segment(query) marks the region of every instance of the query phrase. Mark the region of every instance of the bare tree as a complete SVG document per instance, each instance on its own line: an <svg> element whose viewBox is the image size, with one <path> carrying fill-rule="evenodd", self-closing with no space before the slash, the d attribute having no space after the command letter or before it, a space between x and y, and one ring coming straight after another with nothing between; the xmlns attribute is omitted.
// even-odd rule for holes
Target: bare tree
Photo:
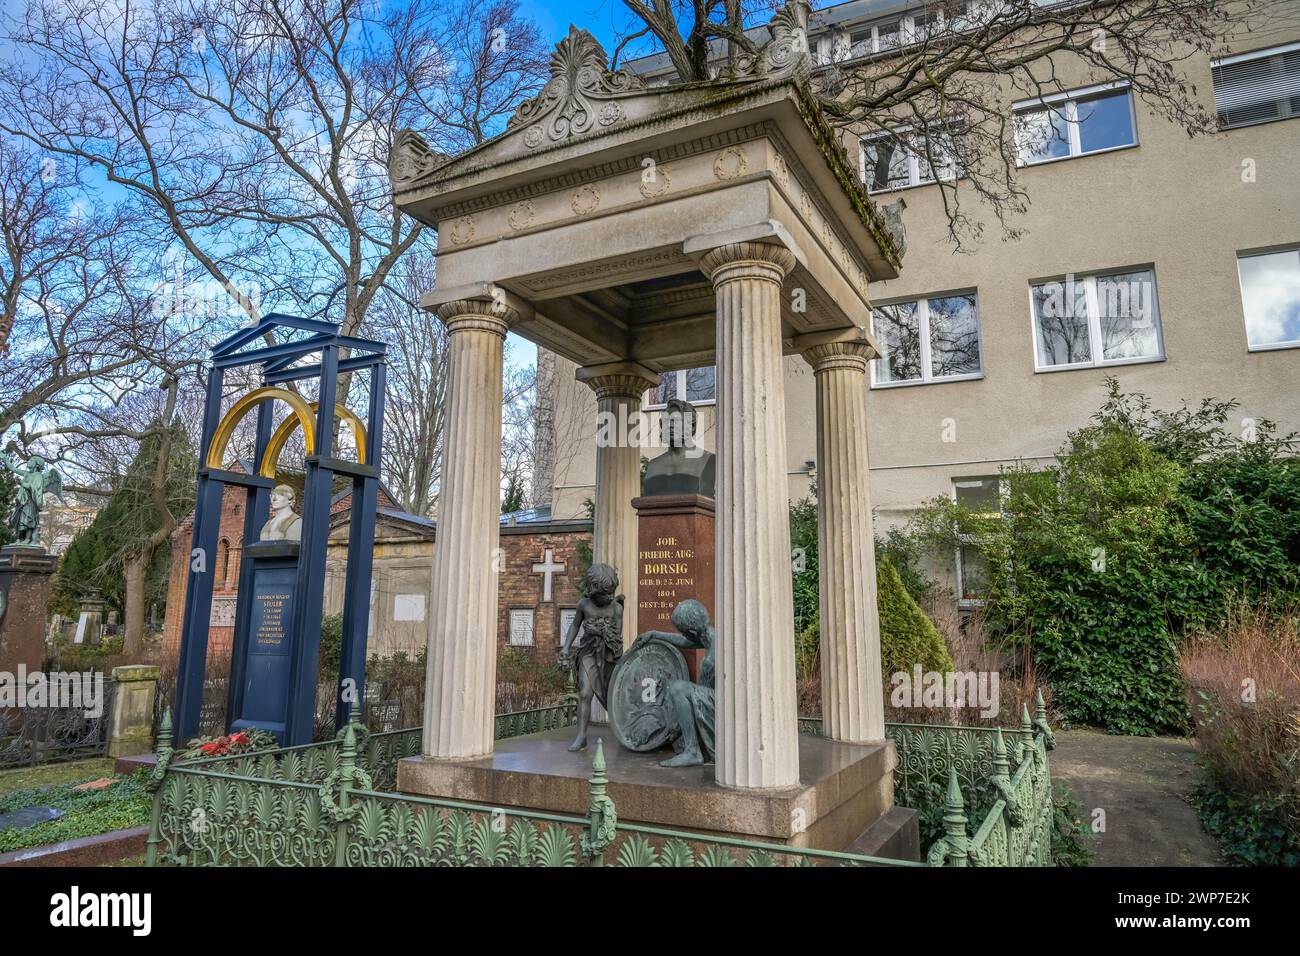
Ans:
<svg viewBox="0 0 1300 956"><path fill-rule="evenodd" d="M78 185L74 172L57 170L11 142L0 140L0 231L6 246L0 269L9 339L0 367L0 433L12 448L48 452L51 441L78 439L86 441L122 434L119 423L105 420L100 413L161 382L164 368L174 373L193 361L201 324L160 320L145 280L147 241L129 211L96 209L75 196Z"/></svg>
<svg viewBox="0 0 1300 956"><path fill-rule="evenodd" d="M377 299L368 323L371 334L389 344L389 367L385 407L385 427L382 468L387 481L405 511L426 516L432 511L441 464L447 364L445 328L436 315L419 307L418 298L433 285L433 256L419 250L407 256L389 280L388 286Z"/></svg>
<svg viewBox="0 0 1300 956"><path fill-rule="evenodd" d="M538 409L537 369L534 364L512 364L505 371L502 434L502 485L505 490L516 489L521 505L531 503L536 497L537 444L536 433Z"/></svg>
<svg viewBox="0 0 1300 956"><path fill-rule="evenodd" d="M18 55L0 69L0 129L29 140L42 152L92 165L178 241L186 257L231 297L250 320L260 316L260 302L273 294L309 315L339 321L348 335L359 329L398 260L419 241L423 227L392 206L385 164L394 131L410 127L453 149L481 141L508 103L536 88L545 62L535 30L509 0L483 5L461 0L419 0L392 6L364 0L145 0L130 4L104 4L94 0L28 0L5 30Z"/></svg>
<svg viewBox="0 0 1300 956"><path fill-rule="evenodd" d="M891 33L886 49L859 49L846 42L813 66L811 80L828 118L853 136L878 136L871 160L883 171L900 155L914 154L940 184L951 239L960 250L982 234L983 221L963 205L970 195L992 211L1006 238L1019 236L1014 218L1025 210L1029 200L1017 179L1017 128L1007 109L1007 93L1035 98L1066 91L1069 81L1063 67L1084 68L1099 82L1123 80L1150 113L1182 127L1192 137L1217 130L1215 113L1205 108L1181 67L1190 57L1223 52L1225 41L1247 22L1259 30L1270 18L1289 15L1265 0L1073 0L1051 3L1034 0L930 0L916 4L912 31ZM729 0L623 0L632 20L618 49L650 36L662 47L682 81L699 81L722 72L743 53L753 54L763 43L744 31L744 20L770 4Z"/></svg>

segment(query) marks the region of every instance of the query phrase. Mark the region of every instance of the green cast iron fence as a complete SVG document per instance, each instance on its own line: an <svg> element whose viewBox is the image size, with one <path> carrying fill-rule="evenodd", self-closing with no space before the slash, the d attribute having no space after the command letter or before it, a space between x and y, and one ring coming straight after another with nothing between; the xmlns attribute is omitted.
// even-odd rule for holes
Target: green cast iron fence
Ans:
<svg viewBox="0 0 1300 956"><path fill-rule="evenodd" d="M853 865L884 866L1037 866L1050 865L1051 787L1047 753L1053 743L1040 702L1039 719L1030 723L1026 709L1019 731L891 723L886 731L900 753L896 781L902 804L946 781L942 832L921 863L791 847L621 823L606 787L603 747L597 743L587 817L574 817L393 793L398 760L420 751L419 729L372 733L354 722L336 740L233 757L173 760L168 719L160 736L159 761L149 780L155 792L148 847L148 865L367 866L487 865L538 866L764 866ZM576 716L572 701L551 707L497 716L497 739L573 725ZM988 806L972 831L965 809L966 799ZM801 720L801 731L817 732L820 721Z"/></svg>

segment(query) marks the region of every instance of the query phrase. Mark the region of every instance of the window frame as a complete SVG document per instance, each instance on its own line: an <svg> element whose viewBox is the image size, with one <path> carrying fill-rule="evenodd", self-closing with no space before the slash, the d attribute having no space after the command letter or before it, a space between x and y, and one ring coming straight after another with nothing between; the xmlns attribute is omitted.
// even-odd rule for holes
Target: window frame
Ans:
<svg viewBox="0 0 1300 956"><path fill-rule="evenodd" d="M716 363L712 365L695 366L671 371L677 376L677 396L684 397L685 392L686 373L696 368L714 368L714 398L694 400L684 399L696 407L714 406L717 402L717 384L716 369ZM642 411L651 411L662 410L666 408L666 402L651 404L648 399L650 388L642 393ZM661 374L670 374L665 372Z"/></svg>
<svg viewBox="0 0 1300 956"><path fill-rule="evenodd" d="M859 177L869 195L887 195L905 190L937 185L943 183L955 183L964 177L963 166L960 154L961 150L955 149L951 151L951 174L944 176L937 175L928 181L920 178L923 158L909 147L912 137L919 136L929 140L930 130L917 130L913 125L904 125L891 132L881 131L859 137ZM874 141L900 141L905 138L909 144L903 147L906 151L908 163L908 184L893 187L873 188L868 180L866 160L868 145ZM954 136L963 136L965 131L953 131Z"/></svg>
<svg viewBox="0 0 1300 956"><path fill-rule="evenodd" d="M1141 146L1131 82L1118 80L1012 103L1013 135L1016 142L1016 168L1040 166L1062 161L1106 154ZM1081 126L1078 119L1078 107L1080 103L1122 90L1126 95L1133 142L1084 152L1081 143ZM1018 118L1025 113L1057 111L1066 117L1069 151L1066 155L1027 160L1022 156L1024 147L1019 129L1016 125Z"/></svg>
<svg viewBox="0 0 1300 956"><path fill-rule="evenodd" d="M887 361L887 356L882 355L870 362L870 388L874 390L980 380L985 377L983 334L980 299L977 288L967 288L930 293L920 296L896 298L877 303L873 306L872 335L876 335L874 327L874 309L915 303L917 307L920 359L922 378L888 382L877 382L877 361ZM936 377L932 375L929 315L929 300L957 296L971 296L975 302L978 347L979 353L979 371Z"/></svg>
<svg viewBox="0 0 1300 956"><path fill-rule="evenodd" d="M1218 86L1214 72L1223 67L1260 60L1264 60L1284 56L1289 53L1300 51L1300 41L1296 41L1217 58L1211 60L1211 93L1216 99L1216 119L1222 115L1217 108L1217 96ZM1239 123L1230 124L1218 123L1218 130L1223 131L1242 129L1265 124L1300 118L1300 110L1294 110L1288 105L1289 112L1285 115L1271 117Z"/></svg>
<svg viewBox="0 0 1300 956"><path fill-rule="evenodd" d="M975 3L971 0L964 10L950 14L943 5L931 10L928 3L917 3L908 8L890 15L878 16L840 28L833 32L825 52L824 64L851 62L883 54L891 54L922 43L950 29L960 33L962 26L952 26L972 19ZM894 45L881 47L880 26L898 24L897 41ZM865 38L858 40L867 47L861 52L854 54L853 35L871 34L869 40ZM844 38L843 44L836 50L835 33ZM919 31L916 22L919 13L924 21ZM837 57L837 52L844 54Z"/></svg>
<svg viewBox="0 0 1300 956"><path fill-rule="evenodd" d="M964 582L965 574L961 555L963 547L974 543L973 535L957 532L958 545L954 550L954 559L955 581L957 602L960 609L970 610L985 606L986 598L964 598L965 587ZM950 479L951 488L950 499L957 504L957 485L958 481L994 480L998 481L999 511L997 516L1000 520L1006 517L1006 503L1010 497L1010 481L1005 475L967 475L957 476Z"/></svg>
<svg viewBox="0 0 1300 956"><path fill-rule="evenodd" d="M1157 278L1154 264L1148 263L1084 273L1070 273L1060 276L1029 280L1027 287L1031 336L1030 341L1035 374L1162 362L1167 360L1164 339ZM1151 276L1157 348L1155 355L1118 359L1104 359L1101 332L1101 321L1096 284L1096 280L1141 271L1149 272ZM1038 349L1038 320L1034 303L1034 288L1052 282L1068 282L1085 283L1085 300L1087 304L1090 354L1091 361L1046 365L1040 364Z"/></svg>
<svg viewBox="0 0 1300 956"><path fill-rule="evenodd" d="M1300 348L1300 338L1282 342L1257 345L1251 344L1249 326L1246 314L1246 292L1241 271L1241 263L1243 259L1290 253L1297 259L1297 271L1300 272L1300 243L1276 247L1240 251L1236 253L1237 278L1242 310L1243 326L1248 353L1275 351Z"/></svg>

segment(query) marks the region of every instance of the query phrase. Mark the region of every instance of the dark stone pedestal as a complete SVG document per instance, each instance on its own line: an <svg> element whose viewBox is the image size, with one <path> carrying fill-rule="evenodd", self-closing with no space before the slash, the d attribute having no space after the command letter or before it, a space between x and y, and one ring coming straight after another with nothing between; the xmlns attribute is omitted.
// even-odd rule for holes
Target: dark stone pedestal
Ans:
<svg viewBox="0 0 1300 956"><path fill-rule="evenodd" d="M682 600L695 599L704 605L713 619L714 609L715 499L693 494L649 496L634 498L631 503L638 516L638 604L636 622L637 635L651 630L673 631L671 612ZM698 668L705 651L684 650L692 680L698 679Z"/></svg>
<svg viewBox="0 0 1300 956"><path fill-rule="evenodd" d="M0 669L13 672L22 664L29 672L40 670L44 661L47 602L51 577L57 565L57 558L40 548L8 546L0 550L0 592L3 596L4 609L0 613Z"/></svg>
<svg viewBox="0 0 1300 956"><path fill-rule="evenodd" d="M299 546L297 542L254 542L244 548L243 560L251 562L251 594L238 604L232 668L232 699L230 729L260 728L272 732L284 743L287 730L288 714L292 694L292 665L296 636L292 630L293 610L298 574ZM315 672L310 677L314 685Z"/></svg>
<svg viewBox="0 0 1300 956"><path fill-rule="evenodd" d="M657 766L671 751L644 754L626 751L610 738L604 738L609 790L620 821L800 847L844 850L857 841L874 848L871 854L916 860L919 844L914 812L893 807L892 772L896 762L894 744L856 746L811 736L800 736L800 785L774 792L728 789L716 785L713 765L673 769ZM579 816L587 814L595 731L587 751L572 754L565 749L573 736L569 728L500 741L491 757L467 761L442 761L418 756L400 760L396 788L404 792L437 798Z"/></svg>

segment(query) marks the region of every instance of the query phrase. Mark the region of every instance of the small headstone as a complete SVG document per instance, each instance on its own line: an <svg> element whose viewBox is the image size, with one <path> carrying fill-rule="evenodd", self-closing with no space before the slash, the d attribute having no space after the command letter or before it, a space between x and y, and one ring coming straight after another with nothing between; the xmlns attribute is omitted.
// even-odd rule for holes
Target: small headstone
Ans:
<svg viewBox="0 0 1300 956"><path fill-rule="evenodd" d="M23 829L56 819L63 815L64 811L56 808L43 806L34 806L6 813L0 815L0 830L8 828Z"/></svg>

